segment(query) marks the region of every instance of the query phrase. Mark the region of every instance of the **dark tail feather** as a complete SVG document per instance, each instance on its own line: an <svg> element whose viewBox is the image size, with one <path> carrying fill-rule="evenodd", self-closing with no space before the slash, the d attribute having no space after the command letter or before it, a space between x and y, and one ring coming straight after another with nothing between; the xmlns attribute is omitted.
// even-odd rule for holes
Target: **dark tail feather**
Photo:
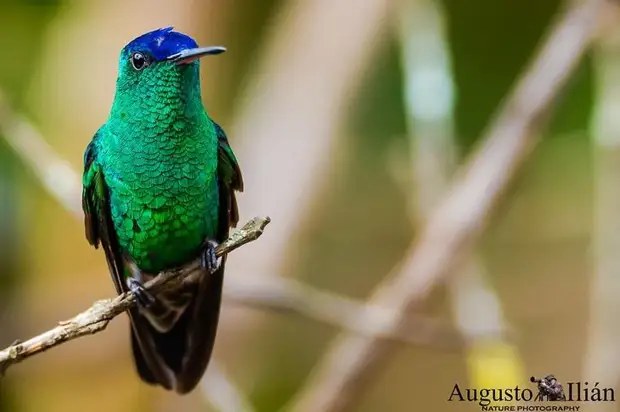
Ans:
<svg viewBox="0 0 620 412"><path fill-rule="evenodd" d="M131 343L134 360L137 371L142 380L149 384L154 385L160 384L170 391L173 387L173 383L166 379L159 379L155 376L143 354L143 352L140 346L140 342L137 337L135 331L131 327Z"/></svg>
<svg viewBox="0 0 620 412"><path fill-rule="evenodd" d="M182 371L176 375L176 391L181 394L187 393L194 389L205 372L212 354L217 332L221 305L224 273L226 257L222 257L220 268L215 273L206 276L207 281L200 285L200 290L192 307L193 315L188 329L193 332L188 335L187 348L182 364Z"/></svg>
<svg viewBox="0 0 620 412"><path fill-rule="evenodd" d="M170 331L164 334L158 332L152 328L146 319L133 319L132 338L133 354L137 370L142 380L150 384L159 384L167 389L174 389L181 394L187 393L194 389L204 374L212 353L218 325L222 293L225 258L220 267L214 274L206 275L201 283L192 303ZM174 376L170 377L170 371Z"/></svg>
<svg viewBox="0 0 620 412"><path fill-rule="evenodd" d="M173 390L175 383L173 374L160 355L156 342L159 340L157 335L161 335L151 327L147 320L145 319L135 310L130 311L131 331L131 343L135 366L139 375L143 381L154 386L158 384L168 390Z"/></svg>

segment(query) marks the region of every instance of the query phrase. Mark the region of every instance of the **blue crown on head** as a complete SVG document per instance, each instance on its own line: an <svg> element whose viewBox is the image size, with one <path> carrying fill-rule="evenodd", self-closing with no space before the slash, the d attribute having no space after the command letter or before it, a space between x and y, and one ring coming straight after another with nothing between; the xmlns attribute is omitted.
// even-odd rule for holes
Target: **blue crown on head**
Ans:
<svg viewBox="0 0 620 412"><path fill-rule="evenodd" d="M187 35L179 32L173 31L173 27L167 27L148 32L136 38L125 46L124 51L130 53L136 51L148 52L156 61L163 61L168 57L184 50L195 48L198 46L195 40Z"/></svg>

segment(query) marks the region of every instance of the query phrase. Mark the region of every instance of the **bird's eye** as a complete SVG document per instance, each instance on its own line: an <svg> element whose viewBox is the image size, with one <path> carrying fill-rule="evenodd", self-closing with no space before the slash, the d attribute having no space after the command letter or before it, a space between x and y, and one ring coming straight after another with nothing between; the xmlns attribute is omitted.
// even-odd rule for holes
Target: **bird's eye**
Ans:
<svg viewBox="0 0 620 412"><path fill-rule="evenodd" d="M142 53L138 52L134 52L131 56L131 62L134 69L138 71L141 70L148 65L148 61L146 56Z"/></svg>

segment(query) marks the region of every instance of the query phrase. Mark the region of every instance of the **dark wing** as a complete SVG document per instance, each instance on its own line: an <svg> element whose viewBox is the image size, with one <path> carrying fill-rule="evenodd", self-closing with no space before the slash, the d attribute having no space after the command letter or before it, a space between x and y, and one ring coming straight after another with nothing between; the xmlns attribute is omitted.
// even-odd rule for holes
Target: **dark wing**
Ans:
<svg viewBox="0 0 620 412"><path fill-rule="evenodd" d="M230 146L226 134L218 124L214 122L216 128L218 139L218 174L220 181L221 191L225 198L228 209L222 210L220 215L227 224L224 229L226 234L221 233L225 239L228 235L228 229L237 225L239 218L238 208L234 191L243 192L244 185L241 171L235 155Z"/></svg>
<svg viewBox="0 0 620 412"><path fill-rule="evenodd" d="M187 321L186 329L189 333L186 352L183 361L182 373L177 374L176 392L187 393L195 387L204 373L210 359L214 344L218 325L226 257L223 256L219 270L210 275L206 275L200 285L195 301L192 305L192 318L183 315L182 320L174 329ZM243 191L243 182L241 172L235 156L221 127L214 122L218 138L218 166L217 170L219 187L219 227L217 237L218 242L224 241L229 236L229 229L237 224L239 217L236 199L234 191Z"/></svg>
<svg viewBox="0 0 620 412"><path fill-rule="evenodd" d="M125 281L125 263L119 247L111 216L109 197L109 189L106 183L102 167L97 155L98 140L101 132L101 128L95 135L87 147L84 156L82 204L85 217L85 229L86 237L90 244L96 248L102 245L104 250L108 267L118 294L128 291ZM148 376L152 382L158 382L169 390L173 388L173 379L165 368L164 363L156 355L155 346L148 329L148 325L143 321L133 322L140 316L134 307L129 311L129 315L134 333L132 337L141 348L150 349L140 351L144 354L137 363L137 367L141 376Z"/></svg>
<svg viewBox="0 0 620 412"><path fill-rule="evenodd" d="M87 147L84 156L83 188L82 195L82 205L85 216L85 232L88 242L97 249L102 244L105 253L108 266L117 291L120 295L125 289L123 278L123 264L122 257L117 246L116 238L110 215L110 210L108 197L109 193L104 177L101 165L97 160L97 143L100 131L98 131Z"/></svg>

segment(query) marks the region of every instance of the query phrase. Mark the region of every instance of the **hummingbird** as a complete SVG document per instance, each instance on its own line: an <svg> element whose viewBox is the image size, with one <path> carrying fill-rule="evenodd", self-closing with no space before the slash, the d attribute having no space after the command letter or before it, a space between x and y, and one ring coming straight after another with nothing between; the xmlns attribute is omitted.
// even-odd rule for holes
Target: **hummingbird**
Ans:
<svg viewBox="0 0 620 412"><path fill-rule="evenodd" d="M129 311L132 352L138 375L144 382L183 394L193 390L206 370L213 348L218 324L226 256L218 258L215 253L216 246L227 238L231 227L237 224L239 216L235 192L244 191L241 170L224 131L207 113L202 103L199 67L199 58L224 52L224 46L199 47L194 39L169 27L148 32L129 42L121 51L114 100L107 120L97 131L85 150L84 159L82 205L85 217L85 232L88 242L96 248L102 246L117 293L133 291L138 304ZM143 285L162 271L179 268L198 261L199 276L192 276L193 281L168 291L152 295Z"/></svg>

